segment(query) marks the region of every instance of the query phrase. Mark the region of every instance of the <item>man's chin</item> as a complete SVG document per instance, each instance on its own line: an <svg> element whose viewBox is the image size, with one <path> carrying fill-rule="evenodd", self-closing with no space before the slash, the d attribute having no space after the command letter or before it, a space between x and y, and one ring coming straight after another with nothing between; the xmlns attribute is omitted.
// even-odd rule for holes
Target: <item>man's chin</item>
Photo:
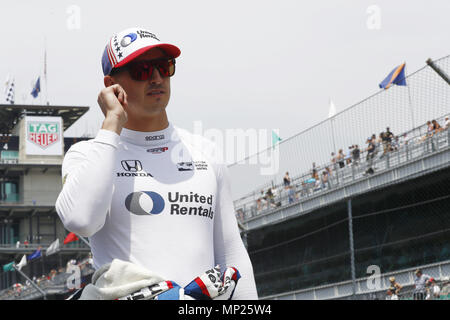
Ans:
<svg viewBox="0 0 450 320"><path fill-rule="evenodd" d="M145 112L145 113L149 114L154 115L164 112L168 104L163 101L158 101L161 103L155 103L149 104L144 108Z"/></svg>

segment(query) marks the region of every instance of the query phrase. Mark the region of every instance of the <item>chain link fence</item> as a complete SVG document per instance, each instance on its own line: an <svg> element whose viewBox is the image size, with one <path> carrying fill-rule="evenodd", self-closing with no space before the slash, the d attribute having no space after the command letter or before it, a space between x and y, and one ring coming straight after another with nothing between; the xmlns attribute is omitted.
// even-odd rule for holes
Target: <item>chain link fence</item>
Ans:
<svg viewBox="0 0 450 320"><path fill-rule="evenodd" d="M246 229L243 233L253 265L259 296L263 298L312 299L358 298L363 299L391 299L387 294L388 281L377 285L370 282L371 273L383 275L397 274L399 283L404 286L400 299L413 299L415 290L413 272L417 268L447 261L433 275L443 294L438 297L446 300L450 273L450 172L449 162L450 138L448 115L450 111L450 85L436 70L450 75L450 55L434 62L406 77L407 87L396 86L381 91L314 127L279 143L279 172L272 176L263 176L244 162L237 163L229 167L234 195L237 218ZM334 201L323 201L324 195L336 189L350 186L356 182L381 179L382 172L392 173L392 181L379 188ZM252 228L252 222L262 216L268 219L277 212L298 208L306 201L315 198L324 203L313 210L300 210L289 218ZM444 158L445 166L436 166L422 175L424 163L433 163L439 157ZM396 170L405 170L408 166L408 179L395 181ZM285 185L282 180L289 171L290 182ZM374 141L375 151L363 147ZM390 140L383 139L383 134L393 132ZM426 124L434 119L440 125ZM354 151L356 145L359 150L356 157ZM341 148L343 156L336 158Z"/></svg>
<svg viewBox="0 0 450 320"><path fill-rule="evenodd" d="M255 197L262 190L266 191L269 187L282 184L284 175L287 171L292 180L297 180L310 175L314 164L319 173L327 167L333 168L332 153L337 156L342 148L343 157L348 158L349 147L357 145L360 151L360 162L365 162L367 154L367 138L375 135L378 141L380 133L385 132L387 127L398 139L394 144L403 144L422 139L427 133L428 127L426 122L435 119L444 127L444 117L450 113L450 86L434 69L428 65L406 77L407 86L393 86L386 90L381 90L373 95L314 126L278 143L275 148L269 148L235 163L229 166L232 183L233 198L239 203ZM277 167L273 175L261 174L265 165L261 163L260 158L276 157ZM450 75L450 55L432 62L434 66L448 76ZM383 153L383 146L377 149Z"/></svg>

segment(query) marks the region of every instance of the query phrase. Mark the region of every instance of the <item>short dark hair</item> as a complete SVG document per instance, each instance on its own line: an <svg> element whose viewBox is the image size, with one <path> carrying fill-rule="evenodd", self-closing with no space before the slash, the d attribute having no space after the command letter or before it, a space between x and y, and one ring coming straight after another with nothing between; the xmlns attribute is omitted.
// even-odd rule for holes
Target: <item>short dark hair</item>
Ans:
<svg viewBox="0 0 450 320"><path fill-rule="evenodd" d="M113 76L116 75L122 71L123 71L124 68L122 67L118 67L120 68L114 68L110 71L109 76Z"/></svg>

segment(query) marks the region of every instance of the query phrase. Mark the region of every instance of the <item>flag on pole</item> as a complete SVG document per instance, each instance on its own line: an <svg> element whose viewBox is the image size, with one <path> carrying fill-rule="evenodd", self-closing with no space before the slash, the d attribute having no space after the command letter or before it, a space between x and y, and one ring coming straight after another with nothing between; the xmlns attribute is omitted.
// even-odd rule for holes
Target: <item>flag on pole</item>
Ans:
<svg viewBox="0 0 450 320"><path fill-rule="evenodd" d="M45 47L44 54L44 79L46 79L47 75L47 58L46 49Z"/></svg>
<svg viewBox="0 0 450 320"><path fill-rule="evenodd" d="M37 250L28 257L28 260L30 260L41 257L41 247L39 246Z"/></svg>
<svg viewBox="0 0 450 320"><path fill-rule="evenodd" d="M21 260L16 266L16 268L20 271L23 267L27 265L27 262L26 255L23 255L22 259Z"/></svg>
<svg viewBox="0 0 450 320"><path fill-rule="evenodd" d="M47 62L46 41L45 39L44 54L44 79L45 93L45 97L47 105L49 104L48 101L48 92L47 75Z"/></svg>
<svg viewBox="0 0 450 320"><path fill-rule="evenodd" d="M15 80L14 78L8 77L5 86L5 99L7 103L14 104L15 100Z"/></svg>
<svg viewBox="0 0 450 320"><path fill-rule="evenodd" d="M35 98L37 98L41 90L40 83L40 77L38 77L38 78L35 85L32 90L31 95Z"/></svg>
<svg viewBox="0 0 450 320"><path fill-rule="evenodd" d="M10 262L10 263L3 265L3 270L4 272L13 271L14 269L14 262Z"/></svg>
<svg viewBox="0 0 450 320"><path fill-rule="evenodd" d="M274 130L272 130L272 144L273 148L275 147L276 143L277 143L282 140Z"/></svg>
<svg viewBox="0 0 450 320"><path fill-rule="evenodd" d="M406 63L403 63L392 70L389 74L379 85L380 88L388 89L392 84L396 84L398 85L405 86L407 85L405 77L405 69Z"/></svg>
<svg viewBox="0 0 450 320"><path fill-rule="evenodd" d="M64 245L71 242L79 240L79 239L75 233L71 232L70 232L65 239L63 243Z"/></svg>
<svg viewBox="0 0 450 320"><path fill-rule="evenodd" d="M51 243L49 247L47 248L46 252L46 256L48 256L57 252L58 251L60 246L59 239L56 239L55 241Z"/></svg>
<svg viewBox="0 0 450 320"><path fill-rule="evenodd" d="M330 99L329 113L328 117L330 118L334 116L336 113L336 108L332 100Z"/></svg>

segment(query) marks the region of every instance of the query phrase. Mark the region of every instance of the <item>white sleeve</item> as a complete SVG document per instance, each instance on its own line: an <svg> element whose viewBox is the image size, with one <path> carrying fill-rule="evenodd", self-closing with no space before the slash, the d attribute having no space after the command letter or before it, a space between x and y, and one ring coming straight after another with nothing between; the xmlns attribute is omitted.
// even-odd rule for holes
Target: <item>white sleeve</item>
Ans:
<svg viewBox="0 0 450 320"><path fill-rule="evenodd" d="M107 215L110 208L112 198L114 177L113 172L116 159L119 137L115 132L101 129L94 140L87 142L81 142L73 145L66 154L64 158L62 168L63 186L55 205L56 210L62 222L66 229L81 236L90 237L103 227Z"/></svg>
<svg viewBox="0 0 450 320"><path fill-rule="evenodd" d="M222 270L230 266L235 267L239 272L241 276L234 293L233 300L253 300L258 299L252 264L246 249L241 239L236 218L234 212L234 208L231 193L228 174L228 168L224 165L219 165L218 172L218 196L216 206L216 210L214 226L214 247L215 263L220 265Z"/></svg>

